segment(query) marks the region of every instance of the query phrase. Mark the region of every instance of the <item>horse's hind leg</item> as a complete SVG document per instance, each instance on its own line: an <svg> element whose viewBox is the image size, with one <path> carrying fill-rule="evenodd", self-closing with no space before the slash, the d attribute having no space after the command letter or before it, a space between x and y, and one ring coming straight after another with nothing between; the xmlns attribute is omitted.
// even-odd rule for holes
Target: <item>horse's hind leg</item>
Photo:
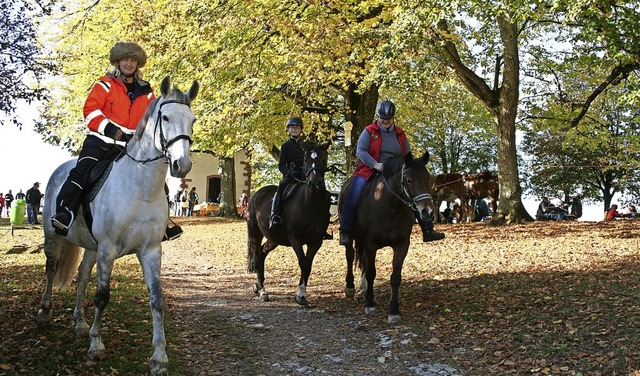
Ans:
<svg viewBox="0 0 640 376"><path fill-rule="evenodd" d="M47 326L50 324L52 316L51 307L52 309L52 297L53 281L58 265L59 256L64 247L64 242L61 238L57 238L50 236L45 236L45 243L44 241L46 260L46 286L39 307L38 313L36 319L37 324L42 327Z"/></svg>
<svg viewBox="0 0 640 376"><path fill-rule="evenodd" d="M355 256L355 252L352 244L350 244L345 246L345 255L347 263L347 271L345 279L345 283L346 283L344 292L347 298L352 298L355 296L355 290L353 269L353 265Z"/></svg>
<svg viewBox="0 0 640 376"><path fill-rule="evenodd" d="M160 278L161 262L161 249L159 248L151 252L139 253L139 260L141 264L145 281L150 294L150 304L152 312L153 322L153 338L152 343L154 347L154 351L150 361L150 371L152 375L168 375L168 357L166 353L166 342L164 328L164 308L163 295Z"/></svg>
<svg viewBox="0 0 640 376"><path fill-rule="evenodd" d="M365 250L365 272L366 284L367 284L365 292L365 314L374 314L376 311L376 307L374 299L374 293L373 288L376 275L376 265L375 267L376 250Z"/></svg>
<svg viewBox="0 0 640 376"><path fill-rule="evenodd" d="M75 332L76 336L83 337L89 336L89 331L90 327L86 321L84 309L85 297L87 287L91 274L91 272L96 262L97 252L88 250L86 250L82 261L78 269L77 290L77 294L76 305L74 310L73 319L75 323Z"/></svg>
<svg viewBox="0 0 640 376"><path fill-rule="evenodd" d="M45 233L44 251L46 256L46 286L39 307L38 313L36 319L37 325L43 327L49 325L52 317L52 293L53 287L65 287L69 285L73 278L73 274L70 269L74 269L81 251L80 248L72 244L62 237L53 234Z"/></svg>
<svg viewBox="0 0 640 376"><path fill-rule="evenodd" d="M259 247L260 251L256 252L255 259L255 265L257 278L257 282L254 286L254 292L259 295L262 301L266 302L270 300L269 296L264 286L265 276L265 262L267 254L278 245L269 241L266 241L265 244Z"/></svg>

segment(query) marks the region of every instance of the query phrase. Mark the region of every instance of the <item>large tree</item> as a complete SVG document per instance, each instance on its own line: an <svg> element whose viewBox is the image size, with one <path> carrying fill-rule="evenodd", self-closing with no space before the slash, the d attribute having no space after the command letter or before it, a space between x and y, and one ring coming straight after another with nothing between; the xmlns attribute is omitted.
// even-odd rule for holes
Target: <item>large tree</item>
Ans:
<svg viewBox="0 0 640 376"><path fill-rule="evenodd" d="M0 111L8 115L15 113L17 102L23 100L30 102L42 99L46 92L39 82L44 75L52 71L54 67L45 57L45 53L37 38L35 19L50 11L51 3L38 0L13 1L9 0L0 0L0 9L2 16L0 23ZM11 121L16 125L21 126L17 118L13 117Z"/></svg>

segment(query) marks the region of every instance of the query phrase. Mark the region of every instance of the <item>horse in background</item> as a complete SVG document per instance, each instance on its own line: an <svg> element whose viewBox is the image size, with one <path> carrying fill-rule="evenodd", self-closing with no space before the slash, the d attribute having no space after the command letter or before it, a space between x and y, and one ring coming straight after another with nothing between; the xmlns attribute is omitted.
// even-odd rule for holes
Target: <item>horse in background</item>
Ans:
<svg viewBox="0 0 640 376"><path fill-rule="evenodd" d="M489 205L494 215L497 211L497 202L499 195L499 188L498 177L490 171L486 170L476 174L465 173L462 177L464 186L466 190L466 197L471 201L470 208L471 208L469 217L473 221L475 214L476 200L487 198L491 199Z"/></svg>
<svg viewBox="0 0 640 376"><path fill-rule="evenodd" d="M468 201L466 198L466 190L464 183L463 174L459 173L449 173L435 176L434 182L431 189L434 199L435 210L439 211L441 204L445 201L448 203L458 199L460 200L460 216L460 222L467 221L470 211ZM435 221L440 223L441 219L439 213L436 213Z"/></svg>
<svg viewBox="0 0 640 376"><path fill-rule="evenodd" d="M362 273L361 286L365 299L365 314L373 314L376 310L374 299L374 282L376 275L376 255L378 249L388 246L393 249L393 270L391 276L391 297L389 305L388 323L396 323L400 322L399 291L403 264L409 249L411 232L415 222L416 213L424 220L433 220L435 212L431 195L430 176L425 166L429 159L429 154L425 153L421 158L414 158L409 152L407 155L394 157L384 163L383 173L375 176L367 185L357 206L356 220L352 230L352 237L355 242L355 251L352 243L345 246L345 254L347 262L347 269L345 293L347 297L354 297L355 291L353 270L354 257ZM341 190L338 206L340 211L353 178L345 182Z"/></svg>
<svg viewBox="0 0 640 376"><path fill-rule="evenodd" d="M250 199L248 207L248 271L257 273L257 282L254 286L254 291L264 301L269 301L269 296L264 286L265 276L265 260L268 254L279 245L289 246L293 248L297 257L301 272L298 288L295 298L296 302L303 306L308 305L306 289L314 257L321 246L329 224L330 212L330 193L325 189L324 176L327 169L329 144L306 143L303 167L305 179L288 187L284 194L280 212L284 222L279 228L269 230L269 219L271 211L271 201L277 189L275 185L266 186L257 191ZM303 245L308 247L305 255ZM267 238L263 245L262 238Z"/></svg>
<svg viewBox="0 0 640 376"><path fill-rule="evenodd" d="M105 347L101 339L101 327L104 311L109 301L110 291L110 280L115 259L135 253L141 265L145 282L149 291L153 325L153 354L150 360L150 372L154 375L168 375L168 358L165 350L166 344L164 329L164 304L160 277L162 252L161 245L169 215L167 198L164 188L168 169L173 177L184 178L191 169L190 147L195 118L190 108L191 101L197 96L200 87L196 81L186 93L171 88L170 78L165 76L160 87L162 96L150 104L133 137L125 147L123 156L113 164L108 177L90 205L93 221L89 229L81 208L66 237L56 234L53 226L49 220L43 220L44 236L44 252L46 256L46 286L37 316L38 325L45 326L50 324L52 317L52 288L69 286L75 274L75 268L82 253L81 246L85 249L83 258L78 270L78 285L76 306L73 314L76 336L90 336L89 358L98 361L106 356ZM48 219L55 213L56 197L69 172L77 162L72 159L59 167L53 172L46 190L43 218ZM92 270L97 261L97 287L94 301L95 315L90 329L84 315L85 292ZM115 204L122 202L123 198L127 199L127 205Z"/></svg>

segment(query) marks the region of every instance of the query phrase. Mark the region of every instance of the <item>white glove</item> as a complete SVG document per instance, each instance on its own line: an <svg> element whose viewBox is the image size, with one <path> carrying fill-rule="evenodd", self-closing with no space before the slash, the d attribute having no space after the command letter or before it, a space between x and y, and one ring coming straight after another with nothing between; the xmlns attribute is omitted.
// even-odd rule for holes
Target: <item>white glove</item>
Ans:
<svg viewBox="0 0 640 376"><path fill-rule="evenodd" d="M383 163L377 162L373 165L373 169L377 170L381 172L383 171Z"/></svg>

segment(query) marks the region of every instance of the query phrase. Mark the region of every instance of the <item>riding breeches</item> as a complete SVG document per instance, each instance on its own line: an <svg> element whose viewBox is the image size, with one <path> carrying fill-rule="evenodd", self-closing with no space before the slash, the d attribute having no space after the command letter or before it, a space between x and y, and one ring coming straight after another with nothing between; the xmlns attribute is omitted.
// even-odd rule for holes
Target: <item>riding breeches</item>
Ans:
<svg viewBox="0 0 640 376"><path fill-rule="evenodd" d="M69 171L69 175L59 191L56 202L58 208L65 208L75 213L80 204L83 193L85 176L97 162L101 160L114 146L109 145L93 136L88 136L85 140L83 147L80 153L75 167Z"/></svg>
<svg viewBox="0 0 640 376"><path fill-rule="evenodd" d="M357 206L361 195L367 183L366 179L360 176L354 176L342 206L339 219L340 223L340 230L345 231L350 231L352 228L355 221Z"/></svg>

